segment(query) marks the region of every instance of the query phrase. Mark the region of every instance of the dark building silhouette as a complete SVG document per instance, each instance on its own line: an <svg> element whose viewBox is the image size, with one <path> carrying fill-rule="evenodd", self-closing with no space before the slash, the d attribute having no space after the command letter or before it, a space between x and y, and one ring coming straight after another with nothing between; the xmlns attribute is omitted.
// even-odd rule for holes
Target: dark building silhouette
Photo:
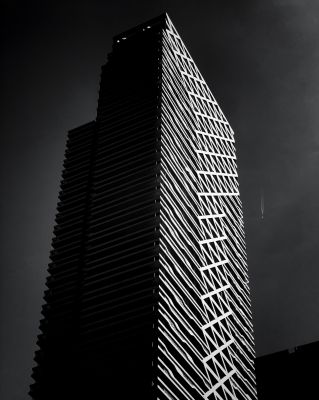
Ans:
<svg viewBox="0 0 319 400"><path fill-rule="evenodd" d="M233 132L169 18L166 14L114 37L113 49L102 71L96 120L69 132L47 283L36 360L30 394L35 399L189 399L255 399L254 350L242 214L239 193Z"/></svg>
<svg viewBox="0 0 319 400"><path fill-rule="evenodd" d="M312 343L260 357L256 358L256 372L258 395L258 400L306 399L316 399L318 396L317 378L318 380L318 369L316 365L319 355L319 342Z"/></svg>

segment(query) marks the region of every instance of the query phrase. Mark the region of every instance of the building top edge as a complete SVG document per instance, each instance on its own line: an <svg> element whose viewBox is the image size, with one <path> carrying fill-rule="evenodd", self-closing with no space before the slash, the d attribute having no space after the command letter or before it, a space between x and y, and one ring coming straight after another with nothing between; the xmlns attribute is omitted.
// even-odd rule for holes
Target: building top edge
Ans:
<svg viewBox="0 0 319 400"><path fill-rule="evenodd" d="M147 21L127 30L124 31L119 34L115 35L113 38L113 44L118 42L119 41L124 40L129 37L144 30L147 30L156 27L161 26L159 27L164 28L166 26L167 22L169 19L168 14L165 12L160 15Z"/></svg>

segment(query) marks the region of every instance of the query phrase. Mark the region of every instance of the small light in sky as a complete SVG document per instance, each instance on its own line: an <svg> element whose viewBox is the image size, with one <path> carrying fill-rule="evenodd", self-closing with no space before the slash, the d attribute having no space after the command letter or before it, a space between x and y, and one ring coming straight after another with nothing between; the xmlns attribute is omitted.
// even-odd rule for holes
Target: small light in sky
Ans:
<svg viewBox="0 0 319 400"><path fill-rule="evenodd" d="M261 219L264 219L264 196L263 187L261 187L261 205L260 203L261 209Z"/></svg>

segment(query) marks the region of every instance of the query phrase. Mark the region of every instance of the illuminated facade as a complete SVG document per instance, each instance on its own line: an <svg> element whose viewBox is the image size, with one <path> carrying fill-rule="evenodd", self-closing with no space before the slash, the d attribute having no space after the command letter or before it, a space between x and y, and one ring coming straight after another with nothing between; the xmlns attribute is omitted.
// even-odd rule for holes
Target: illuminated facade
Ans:
<svg viewBox="0 0 319 400"><path fill-rule="evenodd" d="M254 368L254 349L242 213L239 192L233 131L167 15L163 15L115 37L112 51L102 71L99 100L96 120L69 133L50 268L39 345L31 394L34 399L94 398L121 399L125 398L190 400L205 399L256 399Z"/></svg>

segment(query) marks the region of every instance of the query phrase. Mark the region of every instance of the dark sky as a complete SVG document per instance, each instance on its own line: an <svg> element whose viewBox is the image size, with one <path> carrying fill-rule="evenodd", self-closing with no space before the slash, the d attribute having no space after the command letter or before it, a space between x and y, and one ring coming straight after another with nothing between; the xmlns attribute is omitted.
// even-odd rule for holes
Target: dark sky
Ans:
<svg viewBox="0 0 319 400"><path fill-rule="evenodd" d="M26 400L39 321L67 130L95 118L100 69L111 47L112 36L165 11L170 15L207 82L215 95L236 133L241 189L246 229L248 258L250 271L257 355L261 355L319 339L319 188L319 2L315 0L227 0L187 1L183 0L111 1L30 1L2 0L0 96L1 100L1 227L0 316L0 399L5 400ZM265 207L264 219L261 219L260 198L263 191Z"/></svg>

